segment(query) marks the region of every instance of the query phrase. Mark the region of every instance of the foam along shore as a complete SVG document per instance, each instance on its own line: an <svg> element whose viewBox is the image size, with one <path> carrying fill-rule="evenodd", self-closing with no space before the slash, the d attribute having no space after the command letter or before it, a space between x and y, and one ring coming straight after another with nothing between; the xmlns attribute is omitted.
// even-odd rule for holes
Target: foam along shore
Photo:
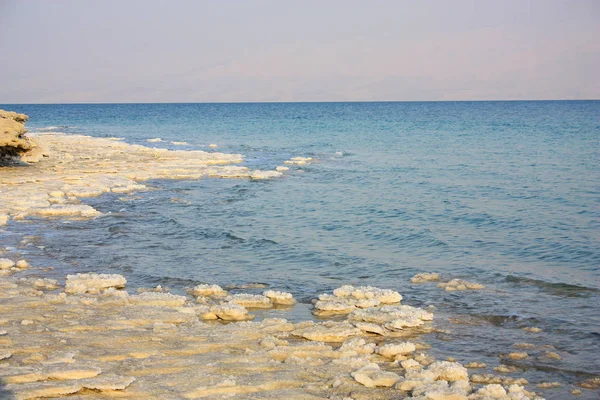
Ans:
<svg viewBox="0 0 600 400"><path fill-rule="evenodd" d="M61 134L40 134L36 140L44 155L38 163L29 165L16 165L0 167L0 225L5 224L10 218L21 219L31 216L88 218L98 216L100 212L80 202L82 198L97 196L110 192L124 193L145 189L141 182L151 179L200 179L206 177L260 179L281 178L282 172L251 170L238 164L244 160L241 155L214 152L171 150L128 144L117 139Z"/></svg>
<svg viewBox="0 0 600 400"><path fill-rule="evenodd" d="M79 398L218 398L240 394L243 398L332 399L377 399L400 398L436 399L526 399L539 398L521 386L525 381L516 379L494 384L476 383L463 365L455 362L435 360L425 352L428 347L419 336L431 330L432 313L412 307L410 312L420 314L424 323L387 329L390 320L407 317L399 314L391 316L385 307L401 307L398 292L369 287L340 287L333 296L343 298L349 303L367 298L385 300L379 305L355 309L359 315L341 320L290 322L284 319L267 318L259 322L225 322L251 319L253 307L273 307L278 299L291 306L293 297L285 292L266 291L264 295L230 294L217 285L203 285L190 289L187 296L174 295L157 289L132 295L123 290L127 280L122 276L111 274L70 274L64 283L42 278L19 278L17 273L0 279L0 374L1 390L17 399L67 396L77 393Z"/></svg>

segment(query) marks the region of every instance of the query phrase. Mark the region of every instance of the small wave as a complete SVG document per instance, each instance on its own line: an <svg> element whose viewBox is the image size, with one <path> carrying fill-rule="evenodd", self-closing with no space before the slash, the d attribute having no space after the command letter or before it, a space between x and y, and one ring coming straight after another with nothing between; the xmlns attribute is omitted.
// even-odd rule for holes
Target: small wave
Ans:
<svg viewBox="0 0 600 400"><path fill-rule="evenodd" d="M484 321L495 326L511 326L515 327L520 325L524 323L535 324L539 323L538 319L534 317L527 317L515 314L473 314L473 317Z"/></svg>
<svg viewBox="0 0 600 400"><path fill-rule="evenodd" d="M556 296L575 297L583 297L588 296L593 293L600 293L600 290L584 286L562 283L553 283L531 278L521 277L512 275L508 275L505 281L519 285L524 285L535 286L548 293Z"/></svg>
<svg viewBox="0 0 600 400"><path fill-rule="evenodd" d="M234 284L226 285L224 288L228 290L241 289L259 289L268 288L270 285L266 283L257 282L253 282L251 283Z"/></svg>
<svg viewBox="0 0 600 400"><path fill-rule="evenodd" d="M60 126L50 126L39 128L37 128L37 131L44 132L57 131L71 128L75 128L75 126L72 126L62 125Z"/></svg>

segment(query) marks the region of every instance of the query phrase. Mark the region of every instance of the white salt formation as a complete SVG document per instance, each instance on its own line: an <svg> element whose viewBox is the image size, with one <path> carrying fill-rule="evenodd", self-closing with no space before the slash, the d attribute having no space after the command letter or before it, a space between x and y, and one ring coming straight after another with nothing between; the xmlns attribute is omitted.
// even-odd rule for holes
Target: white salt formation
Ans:
<svg viewBox="0 0 600 400"><path fill-rule="evenodd" d="M381 304L391 304L398 303L403 299L399 293L389 289L383 289L367 286L355 287L348 284L334 290L333 295L327 294L320 295L314 306L313 314L324 316L336 314L347 314L357 309L362 309L375 307Z"/></svg>
<svg viewBox="0 0 600 400"><path fill-rule="evenodd" d="M180 307L184 305L187 299L185 296L181 296L175 295L169 293L153 292L145 292L138 295L133 296L129 296L129 304L157 307L168 307L173 308Z"/></svg>
<svg viewBox="0 0 600 400"><path fill-rule="evenodd" d="M247 309L237 304L229 303L225 303L225 304L214 306L210 309L210 312L217 316L220 319L227 321L244 321L253 319L255 317L253 315L249 314Z"/></svg>
<svg viewBox="0 0 600 400"><path fill-rule="evenodd" d="M112 288L125 288L126 280L123 276L115 274L104 274L88 273L84 274L68 275L64 291L68 294L77 294L92 293L96 294L105 289Z"/></svg>
<svg viewBox="0 0 600 400"><path fill-rule="evenodd" d="M270 299L271 302L276 305L292 305L296 304L296 300L293 297L291 293L284 292L271 290L263 292L263 295Z"/></svg>
<svg viewBox="0 0 600 400"><path fill-rule="evenodd" d="M284 161L284 164L293 165L298 165L300 166L305 165L314 160L310 157L293 157L289 160Z"/></svg>
<svg viewBox="0 0 600 400"><path fill-rule="evenodd" d="M18 165L1 166L2 178L0 182L0 225L6 225L11 218L22 219L30 217L53 218L93 218L101 215L98 211L87 205L80 204L80 199L101 195L108 192L125 193L146 188L139 182L151 179L199 179L206 177L269 179L282 176L280 171L252 171L245 167L231 165L243 162L241 155L214 152L171 150L126 144L115 138L96 138L80 135L46 134L37 136L35 147L43 148L44 155L37 164L25 168ZM160 138L148 140L156 143Z"/></svg>
<svg viewBox="0 0 600 400"><path fill-rule="evenodd" d="M345 321L306 322L291 323L283 319L265 319L259 322L247 322L253 317L245 307L226 300L225 291L216 285L200 285L190 290L190 296L200 296L207 304L199 304L190 297L173 295L164 291L146 291L134 296L116 288L125 285L125 279L119 275L77 274L66 279L70 289L58 294L32 293L33 284L43 290L54 287L57 282L38 277L22 278L11 277L0 280L0 296L2 311L0 339L0 377L5 392L15 399L73 396L78 399L118 397L127 398L220 398L224 397L305 399L314 398L344 399L350 392L355 399L385 399L409 397L423 399L532 399L537 397L516 384L525 382L516 378L473 375L470 382L466 368L455 362L437 361L425 353L415 354L421 344L373 335L363 328L391 333L384 325L399 319L431 320L432 315L424 310L400 304L355 309ZM293 298L289 293L266 290L263 295L233 294L227 299L249 304L275 303L274 298L290 303ZM352 301L399 298L382 290L344 287L335 292ZM236 323L202 322L210 319ZM554 387L550 381L541 387Z"/></svg>
<svg viewBox="0 0 600 400"><path fill-rule="evenodd" d="M0 270L8 270L15 266L15 262L11 260L4 258L0 258Z"/></svg>
<svg viewBox="0 0 600 400"><path fill-rule="evenodd" d="M387 344L377 348L377 353L385 357L392 358L398 355L403 355L411 353L415 351L417 347L413 343L407 342L395 344Z"/></svg>
<svg viewBox="0 0 600 400"><path fill-rule="evenodd" d="M201 284L189 290L188 289L188 293L198 296L213 297L224 297L228 295L228 294L224 289L217 285Z"/></svg>
<svg viewBox="0 0 600 400"><path fill-rule="evenodd" d="M441 280L439 274L435 273L418 273L411 278L411 282L414 283L420 283L437 281Z"/></svg>
<svg viewBox="0 0 600 400"><path fill-rule="evenodd" d="M282 176L282 173L278 171L267 171L255 170L250 174L250 178L256 180L263 180L267 179L278 178Z"/></svg>
<svg viewBox="0 0 600 400"><path fill-rule="evenodd" d="M273 304L269 298L265 296L261 295L247 294L236 294L228 297L226 299L228 302L242 306L248 308L272 308Z"/></svg>
<svg viewBox="0 0 600 400"><path fill-rule="evenodd" d="M436 286L443 288L447 291L455 291L476 290L480 290L486 287L485 286L477 283L474 283L459 279L454 279L450 281L445 283L440 283Z"/></svg>

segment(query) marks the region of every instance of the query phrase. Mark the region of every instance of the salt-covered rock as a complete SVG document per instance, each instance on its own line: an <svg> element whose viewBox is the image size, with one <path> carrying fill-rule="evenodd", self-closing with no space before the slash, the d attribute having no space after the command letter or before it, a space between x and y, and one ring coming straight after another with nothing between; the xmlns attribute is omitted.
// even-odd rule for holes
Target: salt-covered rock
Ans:
<svg viewBox="0 0 600 400"><path fill-rule="evenodd" d="M102 392L106 391L125 390L136 378L109 374L104 375L86 379L37 382L26 384L7 384L4 388L12 393L15 393L17 399L27 399L65 396L77 393L85 389Z"/></svg>
<svg viewBox="0 0 600 400"><path fill-rule="evenodd" d="M348 321L373 323L381 325L385 325L386 329L399 330L408 327L413 327L422 325L426 321L433 320L433 314L422 309L406 305L397 305L393 306L389 305L378 308L357 309L348 315Z"/></svg>
<svg viewBox="0 0 600 400"><path fill-rule="evenodd" d="M468 373L467 369L460 364L455 362L441 361L437 361L432 364L428 367L428 371L433 373L436 375L436 379L446 380L449 381L468 380Z"/></svg>
<svg viewBox="0 0 600 400"><path fill-rule="evenodd" d="M484 386L477 391L476 394L485 398L500 399L506 398L507 394L506 390L501 385L497 384L490 384Z"/></svg>
<svg viewBox="0 0 600 400"><path fill-rule="evenodd" d="M514 360L521 360L529 357L528 353L524 352L514 352L508 354L507 357Z"/></svg>
<svg viewBox="0 0 600 400"><path fill-rule="evenodd" d="M392 372L381 371L380 366L374 363L371 363L351 373L352 377L359 383L367 387L373 388L374 387L392 387L400 378L400 376Z"/></svg>
<svg viewBox="0 0 600 400"><path fill-rule="evenodd" d="M59 286L58 281L53 279L45 278L22 278L19 282L32 287L37 290L56 290Z"/></svg>
<svg viewBox="0 0 600 400"><path fill-rule="evenodd" d="M357 300L366 299L375 299L384 304L392 304L400 302L402 300L402 296L398 292L388 289L382 289L370 286L364 286L356 287L349 285L345 285L334 290L334 295L338 297L351 297Z"/></svg>
<svg viewBox="0 0 600 400"><path fill-rule="evenodd" d="M145 292L137 295L129 296L129 300L130 304L135 305L147 306L156 307L164 307L173 308L180 307L184 305L187 299L185 296L176 295L168 293L154 292Z"/></svg>
<svg viewBox="0 0 600 400"><path fill-rule="evenodd" d="M522 330L532 333L538 333L542 332L542 329L538 327L523 327Z"/></svg>
<svg viewBox="0 0 600 400"><path fill-rule="evenodd" d="M75 275L68 275L64 291L69 294L99 293L101 290L111 288L124 288L127 281L122 275L115 274L79 273Z"/></svg>
<svg viewBox="0 0 600 400"><path fill-rule="evenodd" d="M314 305L313 314L318 315L348 314L356 309L354 305L341 301L328 301L318 300Z"/></svg>
<svg viewBox="0 0 600 400"><path fill-rule="evenodd" d="M291 293L283 292L281 291L269 290L263 292L263 295L271 300L272 303L278 305L294 305L296 302Z"/></svg>
<svg viewBox="0 0 600 400"><path fill-rule="evenodd" d="M405 359L407 360L402 360L400 363L402 367L403 368L407 370L414 369L420 369L422 368L421 364L413 359Z"/></svg>
<svg viewBox="0 0 600 400"><path fill-rule="evenodd" d="M439 274L435 273L418 273L411 278L411 282L414 283L420 283L437 281L441 280Z"/></svg>
<svg viewBox="0 0 600 400"><path fill-rule="evenodd" d="M52 217L69 217L92 218L101 215L99 211L88 205L53 205L49 207L32 208L23 213L17 215L16 218L21 219L27 216Z"/></svg>
<svg viewBox="0 0 600 400"><path fill-rule="evenodd" d="M502 364L494 368L494 371L501 373L512 373L522 371L521 369L515 366Z"/></svg>
<svg viewBox="0 0 600 400"><path fill-rule="evenodd" d="M377 353L385 357L389 358L393 358L398 355L403 355L408 354L416 350L415 344L410 342L404 342L400 343L394 343L386 344L377 348Z"/></svg>
<svg viewBox="0 0 600 400"><path fill-rule="evenodd" d="M464 365L466 368L477 369L482 368L486 368L487 366L487 364L482 362L470 362Z"/></svg>
<svg viewBox="0 0 600 400"><path fill-rule="evenodd" d="M237 304L229 303L225 303L223 304L211 307L210 312L216 315L221 319L227 321L243 321L250 320L254 318L254 316L248 313L247 309Z"/></svg>
<svg viewBox="0 0 600 400"><path fill-rule="evenodd" d="M237 304L246 308L272 308L273 304L269 298L261 295L247 294L235 294L227 297L226 300L231 303Z"/></svg>
<svg viewBox="0 0 600 400"><path fill-rule="evenodd" d="M376 343L367 343L364 339L355 337L347 340L342 344L338 350L341 352L354 352L358 354L372 354L376 347Z"/></svg>
<svg viewBox="0 0 600 400"><path fill-rule="evenodd" d="M293 157L289 160L284 161L284 164L288 164L301 165L299 166L305 165L313 160L313 158L309 157Z"/></svg>
<svg viewBox="0 0 600 400"><path fill-rule="evenodd" d="M8 270L13 267L15 266L15 262L9 259L4 258L0 258L0 270Z"/></svg>
<svg viewBox="0 0 600 400"><path fill-rule="evenodd" d="M250 174L250 178L254 180L264 180L282 177L282 173L279 171L267 171L255 170Z"/></svg>
<svg viewBox="0 0 600 400"><path fill-rule="evenodd" d="M425 384L417 387L412 391L413 398L431 399L440 400L466 400L470 388L463 386L454 384L450 385L445 381L438 381L432 384Z"/></svg>
<svg viewBox="0 0 600 400"><path fill-rule="evenodd" d="M187 291L191 294L196 296L215 297L219 298L227 296L228 294L224 289L217 285L200 284Z"/></svg>
<svg viewBox="0 0 600 400"><path fill-rule="evenodd" d="M293 334L300 336L313 341L330 342L342 342L350 337L360 335L361 331L352 325L346 322L326 321L326 322L315 324L307 328L296 329Z"/></svg>
<svg viewBox="0 0 600 400"><path fill-rule="evenodd" d="M454 279L450 281L445 283L440 283L436 286L443 288L447 291L455 291L476 290L480 290L486 287L485 286L477 283L474 283L459 279Z"/></svg>
<svg viewBox="0 0 600 400"><path fill-rule="evenodd" d="M353 324L359 329L364 332L370 333L374 333L380 335L385 335L386 331L383 327L377 324L365 322L357 322Z"/></svg>
<svg viewBox="0 0 600 400"><path fill-rule="evenodd" d="M561 383L559 382L554 381L552 382L543 382L536 384L537 387L543 389L556 388L561 386Z"/></svg>

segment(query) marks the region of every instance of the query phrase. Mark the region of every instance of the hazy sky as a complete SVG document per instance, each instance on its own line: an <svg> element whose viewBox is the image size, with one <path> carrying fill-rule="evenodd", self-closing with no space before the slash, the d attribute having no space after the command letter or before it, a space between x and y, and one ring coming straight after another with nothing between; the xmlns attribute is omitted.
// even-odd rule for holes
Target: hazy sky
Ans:
<svg viewBox="0 0 600 400"><path fill-rule="evenodd" d="M326 101L536 99L600 99L600 1L454 0L333 1L291 0L138 1L120 0L0 0L0 103L131 102Z"/></svg>

